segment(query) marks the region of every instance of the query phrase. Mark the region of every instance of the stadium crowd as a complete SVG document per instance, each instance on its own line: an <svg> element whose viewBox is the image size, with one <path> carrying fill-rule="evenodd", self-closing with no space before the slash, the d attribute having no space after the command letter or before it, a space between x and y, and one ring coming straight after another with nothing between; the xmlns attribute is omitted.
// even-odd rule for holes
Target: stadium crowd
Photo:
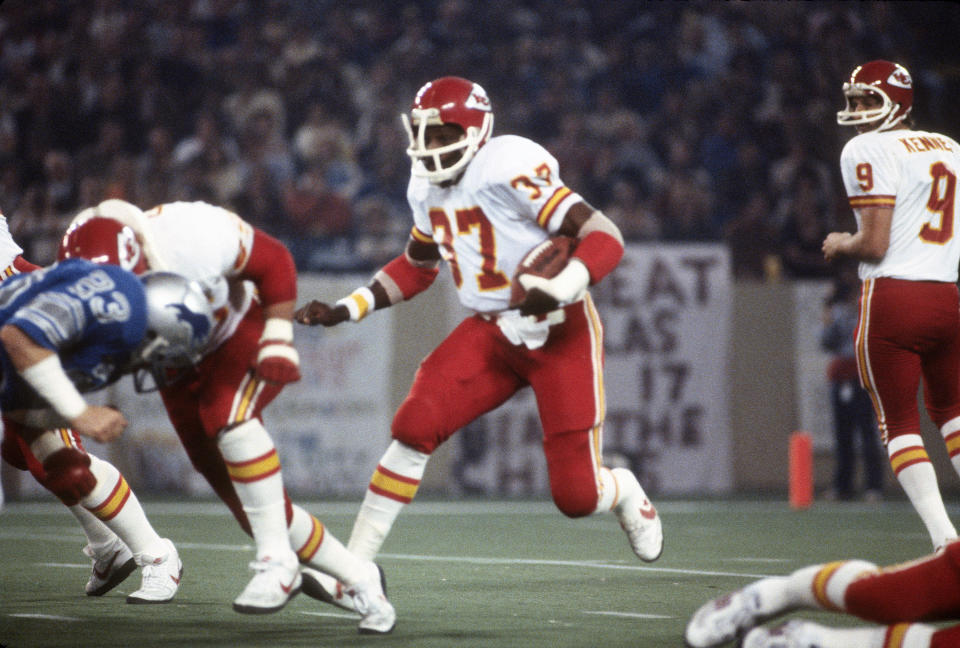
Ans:
<svg viewBox="0 0 960 648"><path fill-rule="evenodd" d="M293 0L7 0L0 9L0 205L27 257L41 264L52 261L62 229L78 209L114 196L146 207L175 200L204 200L228 207L289 245L302 271L377 268L401 250L411 221L404 196L410 169L399 117L422 82L442 74L458 74L477 80L497 98L495 132L524 134L544 144L558 158L563 179L615 220L628 239L642 241L725 241L731 248L736 277L829 277L835 270L821 258L820 245L827 231L854 227L836 167L844 137L834 115L844 102L837 85L857 63L879 57L901 61L915 74L919 125L944 130L960 96L960 76L947 34L958 32L960 13L949 3L684 3L426 0L401 4L366 0L297 2Z"/></svg>

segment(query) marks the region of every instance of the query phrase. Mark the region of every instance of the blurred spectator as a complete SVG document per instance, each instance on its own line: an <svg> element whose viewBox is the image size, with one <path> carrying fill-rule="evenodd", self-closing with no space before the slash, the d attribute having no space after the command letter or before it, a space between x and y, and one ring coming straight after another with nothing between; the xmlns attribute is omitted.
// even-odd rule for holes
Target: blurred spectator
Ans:
<svg viewBox="0 0 960 648"><path fill-rule="evenodd" d="M778 235L769 220L771 206L763 190L755 189L736 215L725 224L723 230L723 239L730 251L733 276L739 279L756 280L777 279L777 276L769 276L772 268L779 268L780 264L779 258Z"/></svg>
<svg viewBox="0 0 960 648"><path fill-rule="evenodd" d="M843 194L834 163L842 144L832 124L843 99L837 84L856 64L877 56L902 59L916 76L920 126L937 129L953 116L946 107L960 103L957 55L948 35L960 31L960 13L947 3L845 5L841 3L622 3L431 0L399 6L368 0L352 2L161 0L147 3L62 1L18 4L0 15L0 164L15 163L17 172L3 171L0 210L36 215L42 223L57 223L58 212L74 212L90 191L127 196L144 205L190 198L266 204L278 198L281 211L269 216L279 232L305 224L303 204L334 193L334 214L365 211L385 201L392 213L404 213L408 166L402 153L407 141L398 121L428 68L475 78L498 97L496 132L534 137L560 159L566 182L577 185L597 206L608 200L624 212L645 213L633 235L673 241L731 239L764 201L762 229L796 240L812 226L794 203L814 201L820 223L834 219L835 196ZM797 176L813 171L816 197L797 190ZM352 228L317 226L317 235ZM761 258L737 265L744 268L763 267ZM38 240L47 226L29 226Z"/></svg>
<svg viewBox="0 0 960 648"><path fill-rule="evenodd" d="M627 178L623 177L614 182L611 193L611 199L603 208L604 213L618 225L625 239L633 241L644 241L657 240L661 234L661 224L656 213L640 200L640 195L636 183Z"/></svg>
<svg viewBox="0 0 960 648"><path fill-rule="evenodd" d="M353 220L350 202L335 192L326 184L324 168L319 165L309 166L284 192L282 199L291 227L299 236L308 235L320 237L346 236L352 233Z"/></svg>

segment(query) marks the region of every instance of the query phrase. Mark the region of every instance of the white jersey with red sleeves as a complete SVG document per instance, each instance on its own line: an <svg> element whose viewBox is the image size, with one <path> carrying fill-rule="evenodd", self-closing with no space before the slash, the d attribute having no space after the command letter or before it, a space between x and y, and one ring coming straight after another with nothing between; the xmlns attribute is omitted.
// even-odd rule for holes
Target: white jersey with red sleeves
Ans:
<svg viewBox="0 0 960 648"><path fill-rule="evenodd" d="M20 273L13 267L13 263L17 256L21 255L23 250L13 239L5 216L0 213L0 280L13 274Z"/></svg>
<svg viewBox="0 0 960 648"><path fill-rule="evenodd" d="M478 151L458 182L450 186L435 185L422 178L412 177L407 192L414 219L413 237L436 242L444 259L448 262L462 305L477 312L494 312L508 309L511 277L522 258L533 247L558 230L570 206L581 200L580 196L564 185L560 178L556 159L539 144L519 136L505 135L492 138Z"/></svg>
<svg viewBox="0 0 960 648"><path fill-rule="evenodd" d="M150 261L150 268L174 271L192 279L202 281L213 288L215 316L218 322L207 349L214 349L231 336L250 305L254 290L253 283L238 278L247 261L252 247L254 234L252 226L231 211L203 202L175 202L158 206L146 211L145 251Z"/></svg>
<svg viewBox="0 0 960 648"><path fill-rule="evenodd" d="M960 258L960 203L957 199L957 178L960 173L960 147L952 138L936 133L899 129L880 132L872 131L855 136L846 144L841 155L841 169L850 204L860 225L861 219L860 208L874 206L893 206L889 248L879 263L861 262L859 268L860 278L890 277L909 280L957 281Z"/></svg>

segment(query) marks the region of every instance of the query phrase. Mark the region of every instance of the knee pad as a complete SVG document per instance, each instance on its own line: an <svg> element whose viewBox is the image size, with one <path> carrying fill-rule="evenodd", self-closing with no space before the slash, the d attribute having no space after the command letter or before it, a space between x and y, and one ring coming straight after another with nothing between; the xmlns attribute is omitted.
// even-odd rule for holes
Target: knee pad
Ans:
<svg viewBox="0 0 960 648"><path fill-rule="evenodd" d="M46 474L43 485L68 506L76 505L79 501L91 493L98 482L90 469L91 461L88 455L74 448L63 448L50 455L42 464Z"/></svg>
<svg viewBox="0 0 960 648"><path fill-rule="evenodd" d="M391 434L394 439L423 453L430 454L453 432L447 432L435 406L431 400L420 398L408 398L400 406L393 420L391 428Z"/></svg>

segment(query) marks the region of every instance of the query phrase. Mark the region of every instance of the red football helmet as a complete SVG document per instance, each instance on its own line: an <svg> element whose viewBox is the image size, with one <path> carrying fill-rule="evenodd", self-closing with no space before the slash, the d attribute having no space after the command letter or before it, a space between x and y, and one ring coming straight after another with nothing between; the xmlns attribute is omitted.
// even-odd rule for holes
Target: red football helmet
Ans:
<svg viewBox="0 0 960 648"><path fill-rule="evenodd" d="M111 218L97 216L79 222L69 228L62 238L58 252L58 261L70 258L84 258L96 262L116 265L140 275L148 269L142 246L135 233L131 227Z"/></svg>
<svg viewBox="0 0 960 648"><path fill-rule="evenodd" d="M448 76L429 82L418 91L409 115L401 115L410 143L407 152L413 161L412 175L426 178L433 183L439 183L455 178L470 161L478 149L489 140L493 127L493 116L492 107L485 91L480 85L459 77ZM464 129L465 137L459 141L445 146L427 149L425 135L427 126L455 124ZM444 167L440 156L461 150L461 155L454 163ZM431 159L433 166L432 170L424 164L424 159Z"/></svg>
<svg viewBox="0 0 960 648"><path fill-rule="evenodd" d="M878 123L876 130L881 131L890 129L905 119L912 109L913 91L912 80L908 71L900 64L883 60L874 60L857 67L852 73L848 82L844 83L843 90L846 100L846 109L837 113L838 123L842 125L856 125ZM876 109L851 111L850 98L871 94L880 97L884 103Z"/></svg>

